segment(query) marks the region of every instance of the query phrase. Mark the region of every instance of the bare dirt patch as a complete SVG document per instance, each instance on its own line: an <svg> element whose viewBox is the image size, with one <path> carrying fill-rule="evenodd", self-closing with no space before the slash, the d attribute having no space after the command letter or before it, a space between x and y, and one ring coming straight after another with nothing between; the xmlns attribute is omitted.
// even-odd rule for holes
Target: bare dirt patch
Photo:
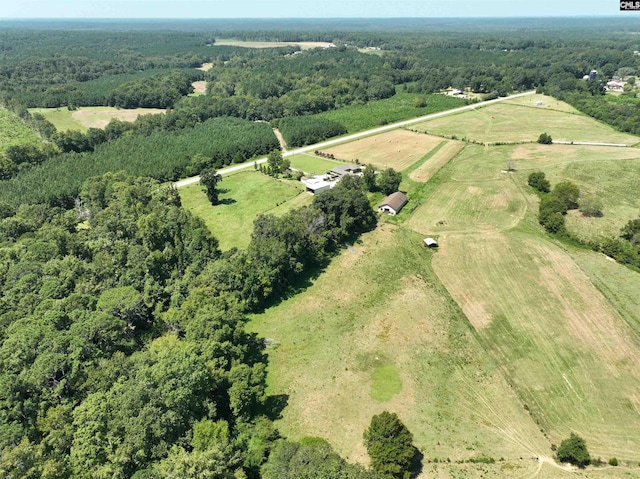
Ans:
<svg viewBox="0 0 640 479"><path fill-rule="evenodd" d="M448 141L430 158L423 163L420 167L410 173L410 178L415 181L424 182L428 181L438 170L453 158L463 149L465 145L463 142L453 141Z"/></svg>
<svg viewBox="0 0 640 479"><path fill-rule="evenodd" d="M111 120L115 119L123 121L132 122L136 120L140 115L149 114L162 114L166 111L162 109L145 108L133 109L117 109L109 107L99 108L84 108L73 112L72 117L88 128L104 128Z"/></svg>
<svg viewBox="0 0 640 479"><path fill-rule="evenodd" d="M374 165L380 168L393 168L400 171L408 167L420 159L430 150L437 146L442 140L441 138L404 130L395 130L390 132L354 141L326 150L327 152L335 155L336 159L355 162L357 160L361 163Z"/></svg>
<svg viewBox="0 0 640 479"><path fill-rule="evenodd" d="M196 81L192 83L195 92L200 93L206 93L206 89L207 83L206 81Z"/></svg>
<svg viewBox="0 0 640 479"><path fill-rule="evenodd" d="M205 72L210 70L213 66L213 64L211 63L204 63L202 66L197 68L198 70L205 71Z"/></svg>

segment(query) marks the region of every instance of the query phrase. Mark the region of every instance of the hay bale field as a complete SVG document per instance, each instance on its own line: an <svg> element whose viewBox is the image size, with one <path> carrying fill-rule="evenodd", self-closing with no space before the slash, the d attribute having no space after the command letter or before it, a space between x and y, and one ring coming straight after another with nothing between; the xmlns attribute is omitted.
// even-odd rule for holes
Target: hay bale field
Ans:
<svg viewBox="0 0 640 479"><path fill-rule="evenodd" d="M534 110L529 107L502 102L496 104L428 121L412 127L418 130L441 135L454 136L484 143L506 142L510 143L525 142L535 142L541 133L546 132L556 141L576 141L633 144L638 143L638 137L618 132L612 128L584 115L545 109Z"/></svg>
<svg viewBox="0 0 640 479"><path fill-rule="evenodd" d="M398 171L402 171L424 156L430 150L436 147L443 139L434 136L421 134L405 130L394 130L390 132L361 139L324 150L327 153L334 154L336 159L353 162L357 159L361 164L372 164L379 168L393 168Z"/></svg>

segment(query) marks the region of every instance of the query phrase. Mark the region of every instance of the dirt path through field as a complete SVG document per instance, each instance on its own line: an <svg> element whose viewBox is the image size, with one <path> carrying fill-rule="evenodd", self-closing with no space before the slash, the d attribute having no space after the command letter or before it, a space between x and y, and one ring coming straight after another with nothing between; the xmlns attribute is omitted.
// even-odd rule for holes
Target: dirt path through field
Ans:
<svg viewBox="0 0 640 479"><path fill-rule="evenodd" d="M287 151L287 145L285 140L280 131L276 128L273 131L280 144L283 153Z"/></svg>

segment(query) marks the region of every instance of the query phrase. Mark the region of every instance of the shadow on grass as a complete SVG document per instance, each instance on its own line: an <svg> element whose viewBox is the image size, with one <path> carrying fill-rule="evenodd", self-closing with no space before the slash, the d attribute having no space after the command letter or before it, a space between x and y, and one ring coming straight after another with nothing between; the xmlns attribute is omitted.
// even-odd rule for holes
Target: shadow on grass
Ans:
<svg viewBox="0 0 640 479"><path fill-rule="evenodd" d="M414 455L412 459L410 473L411 471L411 478L415 478L419 476L422 472L423 468L423 464L422 463L424 456L418 449L414 447Z"/></svg>
<svg viewBox="0 0 640 479"><path fill-rule="evenodd" d="M265 411L265 415L272 421L276 420L281 419L283 410L285 409L288 404L289 395L285 394L278 394L274 395L267 396L264 407Z"/></svg>
<svg viewBox="0 0 640 479"><path fill-rule="evenodd" d="M231 198L225 198L218 201L219 206L220 205L229 205L233 204L237 202L235 199Z"/></svg>

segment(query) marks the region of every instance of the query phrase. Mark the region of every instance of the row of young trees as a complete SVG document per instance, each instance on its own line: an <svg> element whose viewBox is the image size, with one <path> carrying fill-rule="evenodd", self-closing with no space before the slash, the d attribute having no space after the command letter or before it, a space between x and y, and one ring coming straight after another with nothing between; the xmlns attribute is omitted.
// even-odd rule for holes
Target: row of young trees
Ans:
<svg viewBox="0 0 640 479"><path fill-rule="evenodd" d="M292 117L284 118L276 122L272 122L281 132L288 146L295 147L303 146L320 142L326 139L346 134L347 130L345 126L337 122L324 118L313 116L303 116L301 117Z"/></svg>

